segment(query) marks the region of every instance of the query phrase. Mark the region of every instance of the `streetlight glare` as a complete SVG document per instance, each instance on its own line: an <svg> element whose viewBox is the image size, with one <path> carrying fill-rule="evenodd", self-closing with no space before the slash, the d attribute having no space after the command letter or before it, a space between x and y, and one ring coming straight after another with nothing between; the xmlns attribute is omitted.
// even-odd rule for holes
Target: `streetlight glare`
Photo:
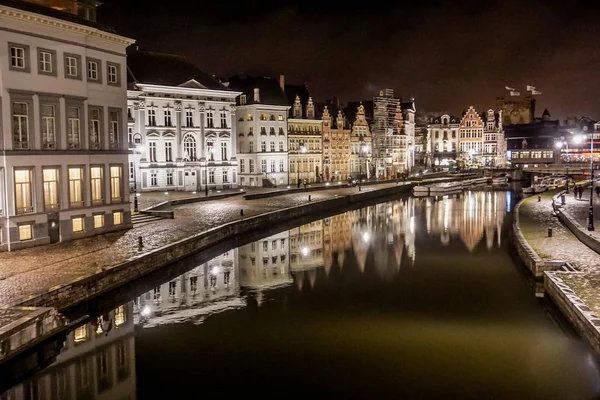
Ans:
<svg viewBox="0 0 600 400"><path fill-rule="evenodd" d="M584 138L583 135L575 135L573 139L573 140L575 144L579 144L582 143Z"/></svg>
<svg viewBox="0 0 600 400"><path fill-rule="evenodd" d="M557 142L555 144L556 149L557 148L562 148L563 146L563 142L561 141Z"/></svg>

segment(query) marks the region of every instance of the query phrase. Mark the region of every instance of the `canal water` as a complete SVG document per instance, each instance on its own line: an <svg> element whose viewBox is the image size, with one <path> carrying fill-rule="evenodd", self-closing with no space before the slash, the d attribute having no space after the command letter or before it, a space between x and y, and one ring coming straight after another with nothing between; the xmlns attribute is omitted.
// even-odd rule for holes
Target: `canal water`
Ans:
<svg viewBox="0 0 600 400"><path fill-rule="evenodd" d="M596 359L576 335L571 332L546 300L535 296L535 285L511 253L509 235L515 196L511 191L469 191L456 195L417 198L410 197L353 210L287 230L228 251L142 293L137 293L122 305L107 311L72 332L54 364L6 392L1 399L193 399L214 396L221 398L282 398L507 399L599 399L600 377Z"/></svg>

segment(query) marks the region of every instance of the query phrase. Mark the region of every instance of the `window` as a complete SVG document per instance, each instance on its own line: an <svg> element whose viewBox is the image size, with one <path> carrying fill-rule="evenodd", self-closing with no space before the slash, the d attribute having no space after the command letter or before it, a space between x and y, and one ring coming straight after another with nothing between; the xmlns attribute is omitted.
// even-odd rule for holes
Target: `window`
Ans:
<svg viewBox="0 0 600 400"><path fill-rule="evenodd" d="M228 174L227 170L223 170L222 175L222 182L228 182Z"/></svg>
<svg viewBox="0 0 600 400"><path fill-rule="evenodd" d="M82 217L74 217L71 219L72 225L72 230L74 233L79 232L84 232L84 218Z"/></svg>
<svg viewBox="0 0 600 400"><path fill-rule="evenodd" d="M212 171L209 171L209 183L215 183L215 174L214 170L210 170Z"/></svg>
<svg viewBox="0 0 600 400"><path fill-rule="evenodd" d="M65 78L74 79L81 79L81 73L80 75L81 66L80 68L81 62L81 56L67 53L64 53Z"/></svg>
<svg viewBox="0 0 600 400"><path fill-rule="evenodd" d="M91 195L92 205L100 205L104 203L103 194L103 167L91 167L90 170Z"/></svg>
<svg viewBox="0 0 600 400"><path fill-rule="evenodd" d="M269 130L270 132L268 133L272 136L273 136L277 133L275 133L275 129L274 127L270 127Z"/></svg>
<svg viewBox="0 0 600 400"><path fill-rule="evenodd" d="M260 120L262 121L266 121L267 119L267 118L266 114L260 114Z"/></svg>
<svg viewBox="0 0 600 400"><path fill-rule="evenodd" d="M59 209L59 170L55 168L44 168L42 172L43 182L44 206L46 210L55 209Z"/></svg>
<svg viewBox="0 0 600 400"><path fill-rule="evenodd" d="M279 131L280 132L278 132L280 136L285 136L285 134L282 126L281 128L280 126Z"/></svg>
<svg viewBox="0 0 600 400"><path fill-rule="evenodd" d="M15 187L15 202L16 214L25 214L33 212L32 191L32 171L28 169L20 169L14 171Z"/></svg>
<svg viewBox="0 0 600 400"><path fill-rule="evenodd" d="M101 127L101 109L97 108L90 108L89 111L89 149L100 149Z"/></svg>
<svg viewBox="0 0 600 400"><path fill-rule="evenodd" d="M250 159L249 162L249 173L254 173L254 160Z"/></svg>
<svg viewBox="0 0 600 400"><path fill-rule="evenodd" d="M265 141L261 141L261 152L266 152L266 143Z"/></svg>
<svg viewBox="0 0 600 400"><path fill-rule="evenodd" d="M171 109L167 106L164 110L164 126L168 127L172 127L172 118Z"/></svg>
<svg viewBox="0 0 600 400"><path fill-rule="evenodd" d="M279 172L284 172L284 161L282 158L279 162Z"/></svg>
<svg viewBox="0 0 600 400"><path fill-rule="evenodd" d="M207 112L207 127L210 128L214 128L214 117L212 109Z"/></svg>
<svg viewBox="0 0 600 400"><path fill-rule="evenodd" d="M165 156L166 162L172 162L172 150L173 146L172 145L173 143L169 141L165 142Z"/></svg>
<svg viewBox="0 0 600 400"><path fill-rule="evenodd" d="M279 143L279 150L280 152L284 152L284 143L285 142L281 141Z"/></svg>
<svg viewBox="0 0 600 400"><path fill-rule="evenodd" d="M20 241L29 240L33 239L33 224L19 224L18 226L19 238Z"/></svg>
<svg viewBox="0 0 600 400"><path fill-rule="evenodd" d="M88 57L87 62L87 79L89 82L100 83L102 82L101 75L101 61L96 59L89 59Z"/></svg>
<svg viewBox="0 0 600 400"><path fill-rule="evenodd" d="M173 172L167 172L166 176L167 180L167 184L168 186L172 186L173 184Z"/></svg>
<svg viewBox="0 0 600 400"><path fill-rule="evenodd" d="M253 153L254 151L254 143L253 141L249 141L249 153Z"/></svg>
<svg viewBox="0 0 600 400"><path fill-rule="evenodd" d="M122 182L122 166L110 166L110 176L111 198L111 203L122 202L121 188Z"/></svg>
<svg viewBox="0 0 600 400"><path fill-rule="evenodd" d="M271 160L270 165L271 170L272 174L274 172L276 172L276 164L275 160Z"/></svg>
<svg viewBox="0 0 600 400"><path fill-rule="evenodd" d="M193 127L193 111L192 109L188 109L187 111L186 109L186 127Z"/></svg>
<svg viewBox="0 0 600 400"><path fill-rule="evenodd" d="M69 199L70 207L73 208L83 207L83 195L82 191L83 187L83 172L82 168L69 168L68 172L69 178Z"/></svg>
<svg viewBox="0 0 600 400"><path fill-rule="evenodd" d="M80 109L77 107L68 107L68 149L80 149Z"/></svg>
<svg viewBox="0 0 600 400"><path fill-rule="evenodd" d="M155 173L151 173L150 176L150 185L152 186L156 186L158 185L157 180L157 174Z"/></svg>
<svg viewBox="0 0 600 400"><path fill-rule="evenodd" d="M75 329L74 334L74 342L77 343L87 340L87 324L86 326L85 324Z"/></svg>
<svg viewBox="0 0 600 400"><path fill-rule="evenodd" d="M107 62L107 83L110 85L120 86L120 68L119 64L118 64Z"/></svg>
<svg viewBox="0 0 600 400"><path fill-rule="evenodd" d="M42 117L41 122L42 144L43 149L56 149L55 124L55 107L52 105L42 104L41 107Z"/></svg>
<svg viewBox="0 0 600 400"><path fill-rule="evenodd" d="M157 142L153 141L151 141L148 143L149 147L149 161L152 162L156 162L157 160Z"/></svg>
<svg viewBox="0 0 600 400"><path fill-rule="evenodd" d="M125 315L124 308L123 306L119 306L119 307L115 309L114 318L115 324L117 327L125 323Z"/></svg>
<svg viewBox="0 0 600 400"><path fill-rule="evenodd" d="M240 159L240 173L245 173L245 161L244 159Z"/></svg>
<svg viewBox="0 0 600 400"><path fill-rule="evenodd" d="M262 161L261 159L261 172L265 173L266 171L267 173L267 161L263 159Z"/></svg>
<svg viewBox="0 0 600 400"><path fill-rule="evenodd" d="M119 149L119 139L120 125L119 121L120 117L120 112L116 110L111 110L113 111L109 111L109 143L110 149Z"/></svg>
<svg viewBox="0 0 600 400"><path fill-rule="evenodd" d="M51 75L55 76L56 74L55 59L56 61L56 52L52 50L42 49L38 49L38 73L44 75Z"/></svg>
<svg viewBox="0 0 600 400"><path fill-rule="evenodd" d="M10 60L9 69L14 70L26 72L30 72L29 59L29 46L17 44L9 43L9 48Z"/></svg>
<svg viewBox="0 0 600 400"><path fill-rule="evenodd" d="M121 211L116 211L118 212L113 212L113 225L119 225L123 223L123 212Z"/></svg>
<svg viewBox="0 0 600 400"><path fill-rule="evenodd" d="M104 227L104 214L96 214L93 216L94 228L96 229Z"/></svg>
<svg viewBox="0 0 600 400"><path fill-rule="evenodd" d="M226 159L227 161L227 143L225 142L221 142L221 159L225 161Z"/></svg>
<svg viewBox="0 0 600 400"><path fill-rule="evenodd" d="M214 161L214 143L212 142L207 142L207 151L208 157L210 161Z"/></svg>
<svg viewBox="0 0 600 400"><path fill-rule="evenodd" d="M14 102L13 105L13 147L16 149L29 149L29 131L28 118L29 104L20 102Z"/></svg>
<svg viewBox="0 0 600 400"><path fill-rule="evenodd" d="M227 112L223 111L220 113L221 119L221 128L227 128L227 122L226 113Z"/></svg>
<svg viewBox="0 0 600 400"><path fill-rule="evenodd" d="M149 108L148 111L148 125L151 126L156 126L156 112L154 108Z"/></svg>
<svg viewBox="0 0 600 400"><path fill-rule="evenodd" d="M283 115L278 115L278 121L284 121L284 119Z"/></svg>
<svg viewBox="0 0 600 400"><path fill-rule="evenodd" d="M191 161L195 161L196 159L196 142L195 138L191 135L186 135L184 139L183 148L184 146L184 157Z"/></svg>
<svg viewBox="0 0 600 400"><path fill-rule="evenodd" d="M253 116L252 114L248 114L247 117L247 121L253 121Z"/></svg>

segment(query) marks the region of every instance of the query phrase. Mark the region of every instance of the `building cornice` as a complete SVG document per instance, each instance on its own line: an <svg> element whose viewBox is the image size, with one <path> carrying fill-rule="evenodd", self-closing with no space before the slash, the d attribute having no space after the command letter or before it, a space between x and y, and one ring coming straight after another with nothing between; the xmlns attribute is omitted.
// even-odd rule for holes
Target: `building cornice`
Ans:
<svg viewBox="0 0 600 400"><path fill-rule="evenodd" d="M142 92L163 93L187 95L192 95L212 97L217 96L230 98L235 100L236 97L242 94L242 92L230 91L226 90L204 89L191 88L174 86L168 86L149 84L137 83L136 85Z"/></svg>
<svg viewBox="0 0 600 400"><path fill-rule="evenodd" d="M285 105L281 105L261 104L245 104L236 106L240 109L263 109L267 110L272 109L281 111L282 110L288 110L292 107L291 106Z"/></svg>
<svg viewBox="0 0 600 400"><path fill-rule="evenodd" d="M122 36L114 34L95 28L55 18L50 17L35 13L0 5L0 17L6 17L15 19L21 21L25 21L42 25L54 28L61 29L94 37L99 39L104 40L122 45L126 47L136 42L135 40Z"/></svg>
<svg viewBox="0 0 600 400"><path fill-rule="evenodd" d="M288 118L288 122L299 123L323 123L323 120L319 119L306 119L292 118Z"/></svg>

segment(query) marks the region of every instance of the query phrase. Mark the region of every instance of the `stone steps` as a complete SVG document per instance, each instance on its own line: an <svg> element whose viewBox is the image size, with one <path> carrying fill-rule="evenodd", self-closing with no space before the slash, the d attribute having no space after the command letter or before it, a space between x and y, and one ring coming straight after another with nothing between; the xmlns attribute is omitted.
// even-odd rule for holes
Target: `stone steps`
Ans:
<svg viewBox="0 0 600 400"><path fill-rule="evenodd" d="M142 224L148 223L164 219L158 216L156 216L147 214L143 214L139 213L141 214L132 214L131 219L131 221L134 226L138 226Z"/></svg>

